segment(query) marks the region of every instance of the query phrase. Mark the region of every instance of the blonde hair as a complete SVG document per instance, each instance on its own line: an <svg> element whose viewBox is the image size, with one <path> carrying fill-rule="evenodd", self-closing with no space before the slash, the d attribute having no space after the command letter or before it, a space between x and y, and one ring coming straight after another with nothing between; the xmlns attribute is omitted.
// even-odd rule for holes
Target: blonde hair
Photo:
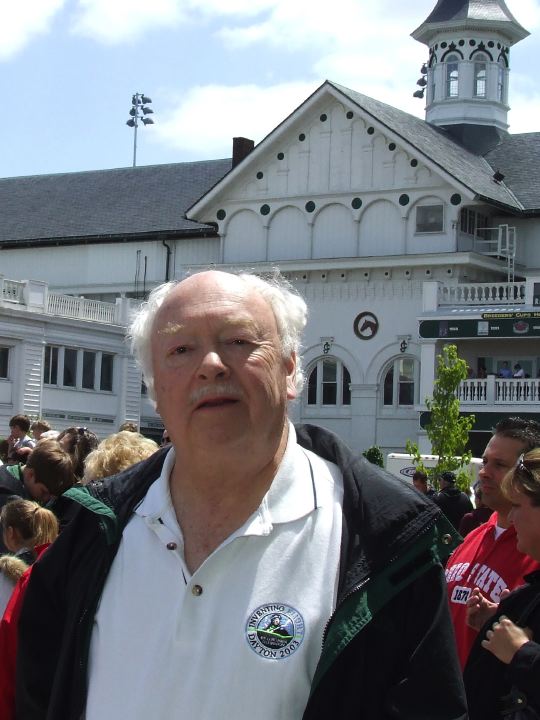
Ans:
<svg viewBox="0 0 540 720"><path fill-rule="evenodd" d="M113 475L145 459L154 453L158 448L157 443L137 433L130 431L121 431L109 436L100 442L99 446L86 457L83 481L86 484L92 481Z"/></svg>
<svg viewBox="0 0 540 720"><path fill-rule="evenodd" d="M540 506L540 448L536 448L526 453L521 455L515 467L507 473L502 482L501 488L503 493L507 498L515 491L522 493L530 498L532 505L536 506Z"/></svg>
<svg viewBox="0 0 540 720"><path fill-rule="evenodd" d="M0 574L4 575L14 586L16 584L29 565L20 558L12 555L2 555L0 558Z"/></svg>
<svg viewBox="0 0 540 720"><path fill-rule="evenodd" d="M26 547L32 549L37 545L47 544L53 542L59 534L59 523L54 513L33 501L18 498L8 502L2 509L0 513L0 523L3 529L11 527L17 532Z"/></svg>

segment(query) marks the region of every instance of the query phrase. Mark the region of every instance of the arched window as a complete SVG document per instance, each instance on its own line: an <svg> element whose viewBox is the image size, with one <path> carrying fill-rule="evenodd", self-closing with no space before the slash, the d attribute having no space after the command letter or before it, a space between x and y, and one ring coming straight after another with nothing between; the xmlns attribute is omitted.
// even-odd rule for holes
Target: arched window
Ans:
<svg viewBox="0 0 540 720"><path fill-rule="evenodd" d="M384 377L383 390L383 405L388 408L407 407L411 407L415 404L416 398L417 372L417 362L412 358L397 358L392 363L387 370Z"/></svg>
<svg viewBox="0 0 540 720"><path fill-rule="evenodd" d="M450 54L446 60L446 97L458 97L459 91L459 56L455 54Z"/></svg>
<svg viewBox="0 0 540 720"><path fill-rule="evenodd" d="M482 54L478 54L475 56L474 69L474 97L484 98L486 97L487 83L486 85L487 67L487 57Z"/></svg>
<svg viewBox="0 0 540 720"><path fill-rule="evenodd" d="M348 369L339 361L334 358L325 357L319 360L309 373L307 387L307 405L312 406L349 406L351 402L350 384L351 380Z"/></svg>

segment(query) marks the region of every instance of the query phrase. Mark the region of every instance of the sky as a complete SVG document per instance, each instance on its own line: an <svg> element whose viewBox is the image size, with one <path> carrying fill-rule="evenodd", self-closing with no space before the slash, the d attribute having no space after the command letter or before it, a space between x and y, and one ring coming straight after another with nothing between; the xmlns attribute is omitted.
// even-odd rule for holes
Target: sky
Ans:
<svg viewBox="0 0 540 720"><path fill-rule="evenodd" d="M436 4L435 0L341 0L317 3L311 0L0 0L0 177L81 171L133 165L133 130L126 125L133 93L140 92L151 98L155 124L138 128L137 165L146 165L231 157L233 135L260 141L326 79L331 80L424 118L424 102L413 98L421 64L427 60L428 48L411 39L410 33L423 22ZM507 7L532 34L513 48L510 57L510 132L540 131L540 0L507 0Z"/></svg>

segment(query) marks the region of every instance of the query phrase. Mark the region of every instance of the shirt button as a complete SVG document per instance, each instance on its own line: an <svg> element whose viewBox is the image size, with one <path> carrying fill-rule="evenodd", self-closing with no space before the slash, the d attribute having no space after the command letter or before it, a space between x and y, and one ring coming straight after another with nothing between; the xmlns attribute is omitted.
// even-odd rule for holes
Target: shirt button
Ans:
<svg viewBox="0 0 540 720"><path fill-rule="evenodd" d="M177 548L177 543L173 542L169 542L166 546L168 550L176 550Z"/></svg>
<svg viewBox="0 0 540 720"><path fill-rule="evenodd" d="M198 597L198 596L202 595L203 591L203 587L197 584L193 586L191 591L193 595Z"/></svg>

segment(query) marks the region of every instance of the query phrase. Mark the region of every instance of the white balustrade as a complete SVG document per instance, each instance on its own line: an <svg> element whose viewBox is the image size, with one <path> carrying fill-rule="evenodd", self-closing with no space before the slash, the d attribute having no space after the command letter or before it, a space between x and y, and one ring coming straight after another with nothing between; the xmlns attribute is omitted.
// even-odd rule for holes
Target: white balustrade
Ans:
<svg viewBox="0 0 540 720"><path fill-rule="evenodd" d="M540 378L519 378L505 379L489 376L485 379L468 379L461 382L458 391L458 398L462 404L494 405L509 404L527 404L540 403Z"/></svg>
<svg viewBox="0 0 540 720"><path fill-rule="evenodd" d="M116 315L116 306L112 304L93 300L54 293L49 293L48 300L48 313L59 316L74 318L104 323L115 323Z"/></svg>
<svg viewBox="0 0 540 720"><path fill-rule="evenodd" d="M0 279L0 286L1 290L0 299L5 301L17 303L23 303L23 294L25 283L20 281L9 280L4 278Z"/></svg>
<svg viewBox="0 0 540 720"><path fill-rule="evenodd" d="M525 300L525 283L468 283L470 284L447 285L440 284L438 292L438 301L439 305L494 305L502 303L519 304L524 304Z"/></svg>

